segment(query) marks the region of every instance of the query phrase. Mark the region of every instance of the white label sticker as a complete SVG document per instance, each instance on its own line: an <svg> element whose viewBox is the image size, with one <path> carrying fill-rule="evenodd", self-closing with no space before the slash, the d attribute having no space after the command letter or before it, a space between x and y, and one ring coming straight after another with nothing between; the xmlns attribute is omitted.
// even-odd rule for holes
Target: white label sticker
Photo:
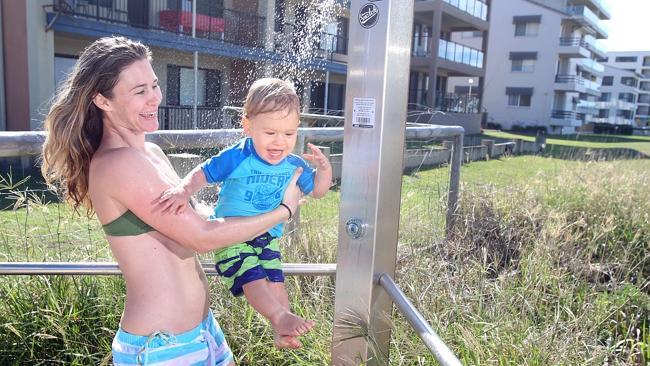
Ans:
<svg viewBox="0 0 650 366"><path fill-rule="evenodd" d="M364 128L374 128L375 122L375 118L376 100L373 98L353 98L353 119L352 123L353 127Z"/></svg>

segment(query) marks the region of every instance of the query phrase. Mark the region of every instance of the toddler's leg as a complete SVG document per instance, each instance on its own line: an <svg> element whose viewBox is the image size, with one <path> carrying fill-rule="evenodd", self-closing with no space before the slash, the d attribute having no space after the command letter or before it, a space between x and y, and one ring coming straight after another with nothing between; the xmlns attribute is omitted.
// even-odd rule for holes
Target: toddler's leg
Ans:
<svg viewBox="0 0 650 366"><path fill-rule="evenodd" d="M284 282L273 282L269 281L269 286L274 295L279 303L283 304L291 312L290 308L288 294L285 287ZM274 337L274 341L277 348L298 348L302 346L301 342L295 337L291 336L281 336L276 334Z"/></svg>
<svg viewBox="0 0 650 366"><path fill-rule="evenodd" d="M277 293L271 288L271 283L264 279L260 279L244 284L243 287L244 295L253 308L268 319L271 323L275 334L275 343L277 348L296 348L301 346L295 337L303 334L310 330L314 325L314 321L304 319L290 312L288 305L288 299L284 290L284 297L279 299Z"/></svg>

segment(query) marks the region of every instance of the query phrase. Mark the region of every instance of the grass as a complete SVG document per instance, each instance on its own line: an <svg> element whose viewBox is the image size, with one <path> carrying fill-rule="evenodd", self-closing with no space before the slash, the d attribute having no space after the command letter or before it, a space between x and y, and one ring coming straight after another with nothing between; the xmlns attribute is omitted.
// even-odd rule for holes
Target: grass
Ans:
<svg viewBox="0 0 650 366"><path fill-rule="evenodd" d="M446 167L415 172L403 177L401 215L396 282L465 365L646 365L650 360L650 207L650 160L637 160L588 162L533 156L522 156L467 164L461 169L462 191L457 225L450 240L443 240L444 209L449 171ZM110 342L119 321L125 287L120 277L98 276L0 276L0 364L69 365L109 364ZM270 328L242 299L231 297L216 278L212 278L213 307L240 365L329 365L335 282L331 277L291 277L286 283L296 312L317 320L317 327L303 339L304 348L296 351L273 351ZM6 261L112 260L97 222L73 215L67 206L25 197L15 209L0 211L0 252ZM286 262L335 263L336 259L339 194L335 190L320 200L313 200L301 210L300 224L293 238L283 240ZM402 316L394 312L389 365L434 365L435 361Z"/></svg>
<svg viewBox="0 0 650 366"><path fill-rule="evenodd" d="M630 149L644 154L650 157L650 136L638 136L634 135L630 136L615 135L580 134L574 135L559 136L551 135L547 136L546 141L547 146L546 150L549 154L555 148L565 151L569 148L612 149ZM535 141L535 136L517 133L494 130L485 130L483 134L487 137L493 137L505 139L522 139L526 141Z"/></svg>

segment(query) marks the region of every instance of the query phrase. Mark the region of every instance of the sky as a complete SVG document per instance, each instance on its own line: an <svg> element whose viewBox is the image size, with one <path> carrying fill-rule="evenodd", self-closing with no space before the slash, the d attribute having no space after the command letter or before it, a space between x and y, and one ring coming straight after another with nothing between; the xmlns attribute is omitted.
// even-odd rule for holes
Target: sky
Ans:
<svg viewBox="0 0 650 366"><path fill-rule="evenodd" d="M650 51L650 0L606 0L610 6L612 15L611 20L607 21L609 24L609 38L601 41L607 51Z"/></svg>

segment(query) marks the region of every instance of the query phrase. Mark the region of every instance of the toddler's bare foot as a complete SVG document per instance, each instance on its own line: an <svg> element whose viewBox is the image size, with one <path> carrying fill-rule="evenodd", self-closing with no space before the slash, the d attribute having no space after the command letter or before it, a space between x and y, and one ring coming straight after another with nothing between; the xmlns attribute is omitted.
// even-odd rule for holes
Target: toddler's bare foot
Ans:
<svg viewBox="0 0 650 366"><path fill-rule="evenodd" d="M299 336L304 334L310 330L314 326L315 322L312 320L306 320L294 314L287 310L285 310L270 318L271 324L275 334L282 336Z"/></svg>
<svg viewBox="0 0 650 366"><path fill-rule="evenodd" d="M278 349L297 349L301 347L302 345L298 339L292 336L284 336L276 334L274 334L274 346Z"/></svg>

